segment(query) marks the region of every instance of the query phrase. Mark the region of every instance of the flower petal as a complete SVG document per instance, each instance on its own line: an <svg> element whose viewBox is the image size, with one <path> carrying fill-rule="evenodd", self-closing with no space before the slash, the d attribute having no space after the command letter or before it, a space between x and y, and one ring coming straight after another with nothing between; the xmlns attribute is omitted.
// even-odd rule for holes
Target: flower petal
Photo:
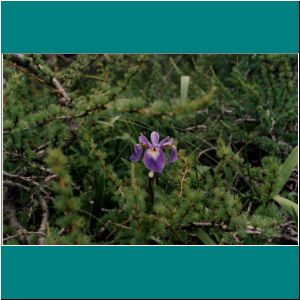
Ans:
<svg viewBox="0 0 300 300"><path fill-rule="evenodd" d="M141 159L143 152L143 146L140 144L135 144L134 147L134 151L132 155L130 156L130 160L133 161L139 161Z"/></svg>
<svg viewBox="0 0 300 300"><path fill-rule="evenodd" d="M170 160L168 160L172 163L175 162L178 158L177 154L177 150L175 146L173 145L171 149L171 151Z"/></svg>
<svg viewBox="0 0 300 300"><path fill-rule="evenodd" d="M150 147L151 145L147 138L141 133L141 135L139 137L139 143L146 147Z"/></svg>
<svg viewBox="0 0 300 300"><path fill-rule="evenodd" d="M153 145L157 145L159 142L159 134L157 132L153 131L151 134L151 141Z"/></svg>
<svg viewBox="0 0 300 300"><path fill-rule="evenodd" d="M147 169L148 169L155 172L160 173L162 172L166 164L166 161L165 156L162 150L158 148L156 150L152 149L148 149L145 153L144 158L144 163Z"/></svg>
<svg viewBox="0 0 300 300"><path fill-rule="evenodd" d="M163 139L159 144L159 146L164 148L169 147L171 147L173 145L174 141L174 139L172 138L166 137L168 138Z"/></svg>

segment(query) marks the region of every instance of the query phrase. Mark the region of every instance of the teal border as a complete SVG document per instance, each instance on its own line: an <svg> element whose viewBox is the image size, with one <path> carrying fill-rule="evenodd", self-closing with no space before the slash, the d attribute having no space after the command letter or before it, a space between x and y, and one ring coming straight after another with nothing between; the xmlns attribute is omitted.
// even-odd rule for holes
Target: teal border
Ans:
<svg viewBox="0 0 300 300"><path fill-rule="evenodd" d="M186 1L176 2L70 2L62 1L56 2L42 1L34 2L2 1L2 53L141 53L298 53L299 45L299 2L282 1L276 2L259 1L255 2L244 1L232 2L190 2Z"/></svg>
<svg viewBox="0 0 300 300"><path fill-rule="evenodd" d="M46 246L39 247L35 246L2 246L2 298L7 299L29 298L31 299L56 298L89 299L104 298L108 299L119 298L135 299L140 298L167 299L189 298L224 299L298 299L299 293L299 273L298 269L299 257L299 248L278 246L264 247L212 247L208 246L190 247L146 247L82 246L61 246L56 247Z"/></svg>
<svg viewBox="0 0 300 300"><path fill-rule="evenodd" d="M100 246L74 247L1 246L2 266L2 299L74 298L208 298L250 298L296 299L299 294L299 247L124 247L104 247ZM2 53L94 53L98 52L117 53L299 53L298 25L299 23L298 2L130 2L3 2L2 4Z"/></svg>

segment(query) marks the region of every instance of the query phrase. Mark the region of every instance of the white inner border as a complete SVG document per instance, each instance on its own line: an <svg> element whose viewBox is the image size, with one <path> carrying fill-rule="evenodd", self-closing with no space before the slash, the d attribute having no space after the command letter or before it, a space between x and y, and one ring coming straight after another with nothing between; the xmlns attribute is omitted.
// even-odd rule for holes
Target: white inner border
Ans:
<svg viewBox="0 0 300 300"><path fill-rule="evenodd" d="M0 203L1 213L0 217L1 237L1 246L8 247L28 246L39 247L54 247L66 246L85 247L89 246L96 247L143 247L204 247L202 246L209 247L247 247L256 246L285 247L299 247L299 225L298 228L298 245L100 245L38 245L3 245L3 218L2 220L3 212L3 196L2 192L3 182L3 151L2 147L3 139L3 54L1 54L1 76L0 80L1 86L1 142L0 148L1 176ZM173 52L175 53L104 53L112 55L123 54L160 54L164 55L173 54L186 54L184 53L179 53ZM299 52L298 55L298 116L298 147L299 145ZM259 55L265 53L218 53L214 55L234 54L241 55L257 54ZM188 55L198 54L201 55L209 54L210 55L215 53L185 53ZM95 53L71 53L74 54L93 54ZM298 205L299 203L299 183L298 185ZM299 223L299 204L298 206L298 225ZM63 54L61 53L46 53L49 54ZM270 53L273 54L285 54L283 53ZM103 54L97 52L96 54ZM36 53L29 53L32 54L38 54ZM292 52L287 54L293 54ZM0 46L1 48L1 41ZM299 162L299 156L298 159Z"/></svg>

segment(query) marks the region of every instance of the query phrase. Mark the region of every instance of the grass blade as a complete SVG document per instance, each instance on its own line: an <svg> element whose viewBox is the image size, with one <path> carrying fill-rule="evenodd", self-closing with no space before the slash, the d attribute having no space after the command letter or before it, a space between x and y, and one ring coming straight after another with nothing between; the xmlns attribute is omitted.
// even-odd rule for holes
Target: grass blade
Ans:
<svg viewBox="0 0 300 300"><path fill-rule="evenodd" d="M90 219L90 228L91 232L93 232L95 227L96 227L98 221L97 220L102 214L102 210L104 201L105 185L105 176L96 172L95 181L95 192L93 205L92 210L92 214L94 217Z"/></svg>
<svg viewBox="0 0 300 300"><path fill-rule="evenodd" d="M297 214L296 215L298 218L298 205L294 202L278 195L277 195L273 197L274 200L287 210L293 215Z"/></svg>
<svg viewBox="0 0 300 300"><path fill-rule="evenodd" d="M190 79L190 76L181 76L181 103L186 103L187 99L189 83Z"/></svg>
<svg viewBox="0 0 300 300"><path fill-rule="evenodd" d="M199 229L197 233L198 238L206 245L216 245L216 244L212 239L204 230L200 229Z"/></svg>
<svg viewBox="0 0 300 300"><path fill-rule="evenodd" d="M298 164L298 147L295 147L290 154L283 164L281 166L279 170L278 178L274 189L274 193L275 195L280 193L280 192L288 180L294 170Z"/></svg>

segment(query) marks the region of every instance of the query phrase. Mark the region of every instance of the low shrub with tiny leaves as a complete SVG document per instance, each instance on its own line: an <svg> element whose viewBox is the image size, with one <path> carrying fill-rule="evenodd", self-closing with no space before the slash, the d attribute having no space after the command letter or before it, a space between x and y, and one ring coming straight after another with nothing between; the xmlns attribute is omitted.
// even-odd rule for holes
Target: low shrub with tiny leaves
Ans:
<svg viewBox="0 0 300 300"><path fill-rule="evenodd" d="M3 240L5 244L55 244L196 245L298 244L298 217L298 178L297 165L298 107L297 92L298 64L296 55L118 55L103 54L83 55L16 55L4 55L3 136L3 167L4 217Z"/></svg>

